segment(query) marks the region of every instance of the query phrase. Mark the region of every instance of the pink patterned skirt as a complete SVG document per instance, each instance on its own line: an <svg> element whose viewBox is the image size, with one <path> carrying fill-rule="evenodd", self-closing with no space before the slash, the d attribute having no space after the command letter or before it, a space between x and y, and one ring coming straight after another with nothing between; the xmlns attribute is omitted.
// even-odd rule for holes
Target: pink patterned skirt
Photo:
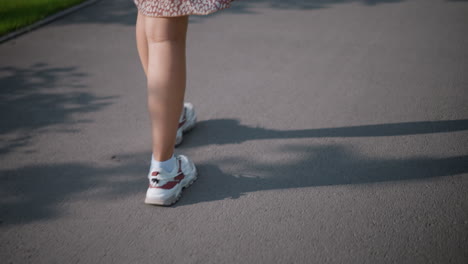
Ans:
<svg viewBox="0 0 468 264"><path fill-rule="evenodd" d="M137 7L140 12L147 16L158 17L172 17L190 15L206 15L220 10L231 6L231 2L236 0L133 0Z"/></svg>

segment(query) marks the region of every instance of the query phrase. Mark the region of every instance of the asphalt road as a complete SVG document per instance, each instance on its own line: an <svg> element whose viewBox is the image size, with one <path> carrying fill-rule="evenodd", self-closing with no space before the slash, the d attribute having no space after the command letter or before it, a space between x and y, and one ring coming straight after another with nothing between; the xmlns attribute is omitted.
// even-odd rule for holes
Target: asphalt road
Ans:
<svg viewBox="0 0 468 264"><path fill-rule="evenodd" d="M177 152L191 156L201 176L174 207L157 207L144 204L151 149L144 74L139 64L134 37L136 9L131 0L104 0L20 37L0 45L0 258L2 263L414 263L468 263L468 1L422 0L343 0L339 1L297 0L242 0L234 2L232 7L208 16L191 16L188 37L188 81L186 100L194 103L199 119L197 127L185 137Z"/></svg>

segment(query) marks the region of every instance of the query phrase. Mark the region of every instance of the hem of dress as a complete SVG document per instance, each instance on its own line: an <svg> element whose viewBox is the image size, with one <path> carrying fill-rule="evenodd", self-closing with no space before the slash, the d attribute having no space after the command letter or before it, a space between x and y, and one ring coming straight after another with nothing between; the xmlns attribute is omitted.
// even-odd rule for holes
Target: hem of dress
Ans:
<svg viewBox="0 0 468 264"><path fill-rule="evenodd" d="M146 12L142 9L140 9L137 5L138 12L140 12L144 15L148 17L168 18L179 17L194 15L200 15L200 16L204 15L208 15L231 7L231 3L230 3L225 6L222 6L221 8L208 11L204 13L190 12L190 13L173 16L162 16L152 15Z"/></svg>

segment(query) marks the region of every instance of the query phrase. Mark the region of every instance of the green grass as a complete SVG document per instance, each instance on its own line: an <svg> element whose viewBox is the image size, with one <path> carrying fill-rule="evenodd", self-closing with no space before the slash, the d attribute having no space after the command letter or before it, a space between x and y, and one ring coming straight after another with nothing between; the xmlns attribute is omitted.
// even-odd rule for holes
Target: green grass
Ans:
<svg viewBox="0 0 468 264"><path fill-rule="evenodd" d="M50 15L64 9L85 1L86 0L0 0L0 36L25 26L29 25Z"/></svg>

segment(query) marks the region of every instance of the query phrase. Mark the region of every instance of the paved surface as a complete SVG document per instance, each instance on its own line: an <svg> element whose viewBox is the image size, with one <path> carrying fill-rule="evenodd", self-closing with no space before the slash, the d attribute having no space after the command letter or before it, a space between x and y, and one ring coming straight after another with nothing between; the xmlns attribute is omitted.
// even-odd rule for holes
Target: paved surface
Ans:
<svg viewBox="0 0 468 264"><path fill-rule="evenodd" d="M338 1L264 0L238 1L230 8L206 17L191 17L188 38L188 85L186 99L196 106L200 121L177 151L193 157L201 176L174 207L166 208L143 205L151 151L144 76L139 64L134 41L135 8L130 0L103 0L96 4L0 46L0 129L1 191L0 258L3 263L468 263L468 2L434 0Z"/></svg>

